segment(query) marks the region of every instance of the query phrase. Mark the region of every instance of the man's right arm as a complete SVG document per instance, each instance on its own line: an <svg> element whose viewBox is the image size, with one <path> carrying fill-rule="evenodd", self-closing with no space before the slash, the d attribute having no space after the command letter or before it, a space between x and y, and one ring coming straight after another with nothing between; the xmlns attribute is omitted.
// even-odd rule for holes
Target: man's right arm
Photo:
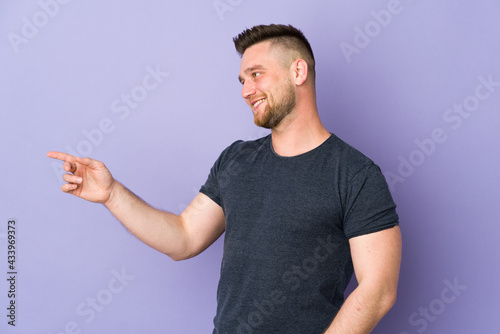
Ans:
<svg viewBox="0 0 500 334"><path fill-rule="evenodd" d="M209 246L225 231L225 220L221 207L204 194L199 193L184 211L179 215L159 210L152 207L115 180L114 188L108 201L104 204L110 211L129 231L146 244L177 261L186 259L196 256Z"/></svg>
<svg viewBox="0 0 500 334"><path fill-rule="evenodd" d="M153 208L113 178L111 174L102 162L87 158L81 158L58 152L49 152L47 156L64 161L63 167L68 173L62 177L67 183L60 188L64 191L92 202L104 204L121 223L139 239L148 245L177 261L194 257L203 251L215 241L225 230L225 220L222 208L207 196L201 193L197 195L187 208L179 215L167 212Z"/></svg>

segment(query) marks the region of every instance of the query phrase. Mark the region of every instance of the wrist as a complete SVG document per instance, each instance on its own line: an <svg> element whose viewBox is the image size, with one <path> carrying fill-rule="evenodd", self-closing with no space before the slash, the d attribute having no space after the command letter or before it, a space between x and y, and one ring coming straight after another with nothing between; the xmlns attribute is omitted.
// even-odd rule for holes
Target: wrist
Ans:
<svg viewBox="0 0 500 334"><path fill-rule="evenodd" d="M115 204L118 200L121 184L115 180L113 180L113 182L110 188L109 196L107 200L102 203L109 209L111 209L111 207L115 206Z"/></svg>

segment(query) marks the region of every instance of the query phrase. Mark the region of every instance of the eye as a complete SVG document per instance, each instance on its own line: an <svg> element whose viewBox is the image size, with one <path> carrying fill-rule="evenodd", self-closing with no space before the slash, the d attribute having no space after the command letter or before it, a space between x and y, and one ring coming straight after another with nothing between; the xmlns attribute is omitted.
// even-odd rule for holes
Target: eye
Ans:
<svg viewBox="0 0 500 334"><path fill-rule="evenodd" d="M251 74L253 75L252 76L255 78L260 75L261 75L261 72L255 72Z"/></svg>

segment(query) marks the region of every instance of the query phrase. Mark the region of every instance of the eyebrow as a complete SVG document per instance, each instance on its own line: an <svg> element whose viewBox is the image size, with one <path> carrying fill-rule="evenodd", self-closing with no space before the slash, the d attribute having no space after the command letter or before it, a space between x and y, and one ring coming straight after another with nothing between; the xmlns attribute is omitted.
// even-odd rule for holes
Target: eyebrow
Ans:
<svg viewBox="0 0 500 334"><path fill-rule="evenodd" d="M253 66L252 66L248 68L245 70L244 71L245 75L247 73L249 73L255 70L260 70L265 69L263 65L258 64ZM237 77L240 83L243 83L243 79L241 75Z"/></svg>

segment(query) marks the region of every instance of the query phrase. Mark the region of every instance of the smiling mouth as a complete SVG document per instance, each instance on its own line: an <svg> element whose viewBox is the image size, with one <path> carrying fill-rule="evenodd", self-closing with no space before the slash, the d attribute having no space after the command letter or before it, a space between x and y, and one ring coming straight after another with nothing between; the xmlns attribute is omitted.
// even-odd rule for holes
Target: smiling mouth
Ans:
<svg viewBox="0 0 500 334"><path fill-rule="evenodd" d="M260 99L254 102L252 105L254 109L256 108L265 101L268 99L264 98L261 98L263 99Z"/></svg>

